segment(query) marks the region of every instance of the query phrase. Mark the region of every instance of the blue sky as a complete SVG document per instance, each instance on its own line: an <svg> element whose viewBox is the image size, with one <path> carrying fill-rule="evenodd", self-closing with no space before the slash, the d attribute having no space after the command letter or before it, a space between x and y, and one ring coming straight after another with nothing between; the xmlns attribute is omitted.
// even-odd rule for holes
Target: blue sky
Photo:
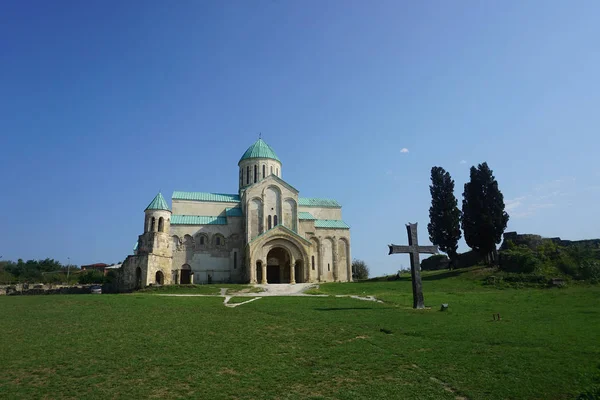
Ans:
<svg viewBox="0 0 600 400"><path fill-rule="evenodd" d="M511 215L509 230L575 239L600 237L600 170L597 166L600 90L599 3L594 1L457 2L341 1L116 2L24 1L4 4L0 19L0 125L1 217L0 255L5 259L50 257L79 264L122 261L129 253L143 227L143 210L160 188L169 200L172 190L237 192L237 161L261 131L283 162L283 177L308 197L331 197L343 204L343 217L352 227L352 256L366 260L375 275L394 272L409 263L407 256L387 256L387 243L406 243L405 222L420 222L420 243L427 243L430 168L443 165L456 180L456 195L460 200L470 166L486 160L494 171Z"/></svg>

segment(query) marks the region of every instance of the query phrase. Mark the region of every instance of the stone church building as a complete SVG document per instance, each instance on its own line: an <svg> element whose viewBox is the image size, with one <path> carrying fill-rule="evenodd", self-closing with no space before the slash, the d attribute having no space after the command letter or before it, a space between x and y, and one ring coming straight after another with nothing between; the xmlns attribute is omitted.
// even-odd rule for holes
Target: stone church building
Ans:
<svg viewBox="0 0 600 400"><path fill-rule="evenodd" d="M342 220L341 206L336 200L300 197L298 189L282 179L282 163L273 150L265 141L259 139L248 148L239 161L238 194L174 191L171 210L160 192L145 209L144 233L140 235L134 251L124 262L121 268L120 281L123 289L138 288L152 284L179 284L221 282L244 283L287 283L348 281L352 279L349 226Z"/></svg>

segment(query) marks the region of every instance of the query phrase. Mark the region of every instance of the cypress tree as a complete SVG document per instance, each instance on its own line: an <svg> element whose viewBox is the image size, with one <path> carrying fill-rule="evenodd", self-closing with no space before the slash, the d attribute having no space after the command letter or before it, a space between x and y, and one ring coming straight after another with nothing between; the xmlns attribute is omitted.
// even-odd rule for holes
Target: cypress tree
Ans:
<svg viewBox="0 0 600 400"><path fill-rule="evenodd" d="M450 261L450 269L456 264L458 243L461 237L460 224L461 213L457 205L457 200L454 194L454 182L451 178L450 174L441 167L433 167L431 171L431 183L430 190L432 201L429 211L430 221L428 225L429 238L432 243L439 246L440 250L448 254Z"/></svg>
<svg viewBox="0 0 600 400"><path fill-rule="evenodd" d="M464 185L462 212L462 227L466 243L473 249L484 255L488 263L495 261L496 245L500 242L510 216L505 211L505 205L496 180L486 162L470 168L470 181Z"/></svg>

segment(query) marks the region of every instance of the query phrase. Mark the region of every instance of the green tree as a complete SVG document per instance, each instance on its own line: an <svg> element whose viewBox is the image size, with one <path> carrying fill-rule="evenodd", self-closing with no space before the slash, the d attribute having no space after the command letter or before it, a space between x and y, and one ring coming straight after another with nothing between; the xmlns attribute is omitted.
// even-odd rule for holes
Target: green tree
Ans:
<svg viewBox="0 0 600 400"><path fill-rule="evenodd" d="M431 171L431 181L430 190L432 201L429 211L430 222L428 225L429 238L432 243L439 246L440 250L448 254L450 261L449 265L450 269L456 264L458 243L461 237L460 222L461 216L461 212L457 206L458 202L454 194L454 182L451 178L450 174L441 167L433 167Z"/></svg>
<svg viewBox="0 0 600 400"><path fill-rule="evenodd" d="M353 278L356 279L367 279L369 275L369 269L367 265L363 260L355 259L354 259L352 263Z"/></svg>
<svg viewBox="0 0 600 400"><path fill-rule="evenodd" d="M500 243L503 233L506 228L509 216L505 211L503 196L499 189L492 170L488 166L486 161L476 167L470 167L470 181L464 185L462 212L462 227L466 243L473 249L484 255L488 264L496 261L496 244Z"/></svg>

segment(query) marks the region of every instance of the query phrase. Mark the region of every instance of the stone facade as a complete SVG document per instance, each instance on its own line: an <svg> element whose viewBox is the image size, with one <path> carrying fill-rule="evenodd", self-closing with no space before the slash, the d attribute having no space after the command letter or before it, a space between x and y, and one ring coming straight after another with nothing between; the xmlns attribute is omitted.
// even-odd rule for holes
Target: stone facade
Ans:
<svg viewBox="0 0 600 400"><path fill-rule="evenodd" d="M171 211L160 193L145 211L144 233L139 237L134 255L127 257L121 269L120 280L124 289L131 289L157 283L174 284L221 282L246 283L280 283L350 281L352 277L349 226L342 221L341 207L335 200L300 197L298 190L282 179L282 164L273 151L261 138L246 151L239 164L238 194L223 194L203 192L173 192Z"/></svg>

